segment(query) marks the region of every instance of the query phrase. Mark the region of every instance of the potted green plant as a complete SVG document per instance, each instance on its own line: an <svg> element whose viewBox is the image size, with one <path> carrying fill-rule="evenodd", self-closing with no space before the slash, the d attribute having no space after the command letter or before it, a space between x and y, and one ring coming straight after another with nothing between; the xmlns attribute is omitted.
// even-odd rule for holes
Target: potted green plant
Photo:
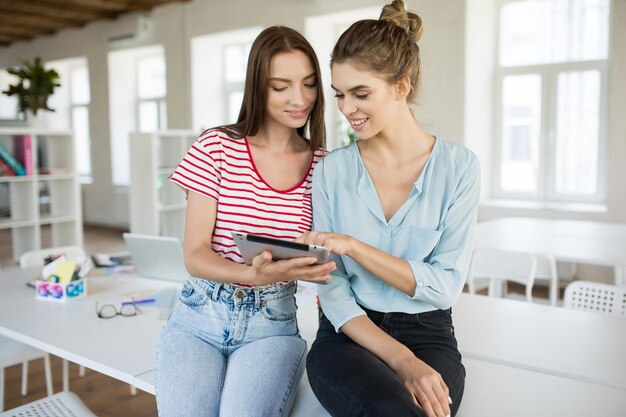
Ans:
<svg viewBox="0 0 626 417"><path fill-rule="evenodd" d="M51 111L55 111L48 106L47 100L53 93L55 88L60 86L59 79L59 74L53 69L45 69L41 61L40 57L35 57L32 62L24 60L21 65L7 70L8 73L18 77L17 83L9 86L8 90L2 92L9 96L16 95L18 99L18 111L24 118L28 109L36 116L39 109Z"/></svg>

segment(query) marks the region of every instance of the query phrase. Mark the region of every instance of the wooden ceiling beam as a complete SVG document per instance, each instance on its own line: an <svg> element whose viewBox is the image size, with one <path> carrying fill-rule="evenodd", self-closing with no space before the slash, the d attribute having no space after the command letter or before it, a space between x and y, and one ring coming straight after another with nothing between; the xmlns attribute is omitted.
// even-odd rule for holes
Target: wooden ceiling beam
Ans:
<svg viewBox="0 0 626 417"><path fill-rule="evenodd" d="M26 40L31 39L35 36L32 34L24 33L20 33L13 31L2 30L0 27L0 36L5 36L14 38L16 40Z"/></svg>
<svg viewBox="0 0 626 417"><path fill-rule="evenodd" d="M37 15L56 17L72 18L82 20L92 20L106 18L113 18L118 13L109 11L94 10L77 7L69 8L61 4L47 3L40 1L32 1L26 2L0 2L0 10L4 10L22 12Z"/></svg>
<svg viewBox="0 0 626 417"><path fill-rule="evenodd" d="M19 40L12 36L10 36L0 35L0 45L4 45L5 46L9 45L14 42Z"/></svg>
<svg viewBox="0 0 626 417"><path fill-rule="evenodd" d="M109 18L114 18L126 12L147 11L162 5L178 2L187 2L191 0L31 0L27 1L5 0L0 0L0 46L6 46L18 40L29 39L37 36L53 34L57 31L67 28L79 28L89 22Z"/></svg>
<svg viewBox="0 0 626 417"><path fill-rule="evenodd" d="M50 28L57 29L69 27L77 28L82 26L88 21L72 19L37 16L20 12L8 12L2 11L1 16L5 18L10 18L13 22L33 26L40 26L46 28Z"/></svg>
<svg viewBox="0 0 626 417"><path fill-rule="evenodd" d="M0 34L10 36L23 37L30 38L43 34L40 32L34 31L27 28L10 27L0 24Z"/></svg>
<svg viewBox="0 0 626 417"><path fill-rule="evenodd" d="M49 35L53 34L56 30L51 28L45 28L34 26L29 26L21 24L16 24L15 21L7 19L0 17L0 30L4 29L6 30L27 31L35 35Z"/></svg>
<svg viewBox="0 0 626 417"><path fill-rule="evenodd" d="M88 7L94 9L116 11L121 13L129 11L144 10L142 11L150 10L152 7L138 2L129 0L120 3L109 0L45 0L46 3L52 3L64 5L67 9L71 9L73 7Z"/></svg>

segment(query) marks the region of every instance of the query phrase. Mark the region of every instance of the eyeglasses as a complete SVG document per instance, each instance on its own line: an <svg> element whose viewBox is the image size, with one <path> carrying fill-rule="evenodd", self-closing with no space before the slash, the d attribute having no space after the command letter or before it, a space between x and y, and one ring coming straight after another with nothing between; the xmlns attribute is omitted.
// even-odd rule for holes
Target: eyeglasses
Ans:
<svg viewBox="0 0 626 417"><path fill-rule="evenodd" d="M134 316L138 314L138 310L135 304L135 300L133 299L129 302L123 302L119 308L112 304L105 304L100 307L96 300L96 312L99 318L108 319L113 318L119 315L126 317Z"/></svg>

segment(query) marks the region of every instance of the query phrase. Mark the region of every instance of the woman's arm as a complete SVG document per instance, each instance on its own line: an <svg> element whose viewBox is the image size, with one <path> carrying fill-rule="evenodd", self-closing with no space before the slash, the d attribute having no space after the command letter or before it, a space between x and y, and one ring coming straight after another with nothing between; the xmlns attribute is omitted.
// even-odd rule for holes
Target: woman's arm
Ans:
<svg viewBox="0 0 626 417"><path fill-rule="evenodd" d="M244 283L252 285L265 285L281 281L300 279L304 279L312 281L326 281L330 279L328 275L336 266L331 262L321 265L311 265L317 261L315 257L298 258L281 261L272 261L270 252L265 252L254 258L251 266L242 265L226 260L214 252L211 246L212 235L215 226L217 209L217 202L211 198L189 190L187 201L184 244L184 259L187 270L193 276L218 281Z"/></svg>
<svg viewBox="0 0 626 417"><path fill-rule="evenodd" d="M296 241L305 243L325 246L331 252L337 255L345 255L349 256L371 273L395 288L409 295L414 295L416 287L416 282L409 264L406 260L393 256L387 253L347 235L333 233L312 231L301 235Z"/></svg>
<svg viewBox="0 0 626 417"><path fill-rule="evenodd" d="M345 323L342 330L345 334L357 343L374 354L389 366L402 380L407 388L414 396L419 404L429 416L445 417L450 415L449 401L449 390L439 373L415 356L408 348L380 329L366 316L359 316Z"/></svg>

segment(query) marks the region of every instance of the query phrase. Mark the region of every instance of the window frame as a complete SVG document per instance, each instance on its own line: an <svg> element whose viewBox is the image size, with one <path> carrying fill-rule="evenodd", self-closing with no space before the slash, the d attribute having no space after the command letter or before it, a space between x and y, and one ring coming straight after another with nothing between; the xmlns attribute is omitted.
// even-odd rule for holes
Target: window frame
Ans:
<svg viewBox="0 0 626 417"><path fill-rule="evenodd" d="M88 75L87 81L89 82L89 67L87 61L83 64L79 65L73 65L68 68L68 75L70 78L68 89L69 97L69 110L68 114L70 127L74 130L74 110L78 108L85 108L87 113L87 118L89 121L90 117L91 93L90 91L88 102L76 104L73 100L72 89L73 84L71 80L72 76L72 73L75 69L85 67ZM79 182L82 184L89 184L93 182L93 167L91 153L92 138L91 137L91 124L89 124L88 135L88 143L87 143L89 163L89 174L81 173L78 170L78 161L76 161L76 172L79 178Z"/></svg>
<svg viewBox="0 0 626 417"><path fill-rule="evenodd" d="M165 77L165 93L161 96L152 96L148 98L144 98L140 97L139 88L140 79L139 68L139 61L156 57L162 58L166 66L165 55L160 53L153 53L139 56L136 58L135 67L135 84L136 88L135 95L136 102L135 109L136 130L145 133L152 133L152 131L149 132L140 130L141 122L140 113L140 108L142 104L152 102L156 103L157 113L157 131L162 131L167 130L167 106L166 102L167 98L167 71Z"/></svg>
<svg viewBox="0 0 626 417"><path fill-rule="evenodd" d="M493 180L491 184L491 195L497 199L528 200L551 203L604 203L607 197L606 193L608 172L607 165L608 161L607 148L609 69L611 62L611 34L609 26L607 41L609 45L607 58L600 60L573 61L515 66L500 66L500 22L502 10L505 5L526 0L499 0L497 6L494 49L495 59L495 68L494 75L495 84L493 93L494 113L492 137L493 162L490 167ZM597 177L595 194L579 194L556 192L556 141L558 78L560 73L587 71L590 70L598 71L600 76ZM541 79L541 97L538 187L536 192L511 191L501 188L503 105L503 84L505 77L514 75L539 75ZM609 24L614 2L609 1Z"/></svg>
<svg viewBox="0 0 626 417"><path fill-rule="evenodd" d="M248 55L246 58L246 68L249 57L249 51L251 48L253 40L243 42L238 42L224 43L221 47L221 53L223 65L222 78L223 93L222 100L222 104L225 111L225 118L228 123L234 123L237 121L238 115L233 115L236 119L232 120L227 120L232 116L227 114L230 110L230 96L234 93L244 93L245 87L245 74L243 80L237 81L227 81L227 50L232 47L247 47L248 51Z"/></svg>

